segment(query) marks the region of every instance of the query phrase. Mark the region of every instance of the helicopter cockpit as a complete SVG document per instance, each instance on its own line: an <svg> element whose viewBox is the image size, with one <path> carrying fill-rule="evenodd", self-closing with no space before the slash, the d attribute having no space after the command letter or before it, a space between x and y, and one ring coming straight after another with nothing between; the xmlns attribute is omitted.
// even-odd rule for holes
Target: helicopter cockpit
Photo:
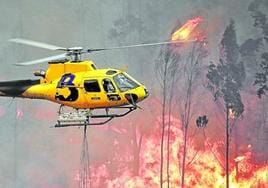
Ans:
<svg viewBox="0 0 268 188"><path fill-rule="evenodd" d="M120 91L123 92L127 91L131 89L134 89L140 85L134 81L134 80L130 78L130 76L125 73L123 74L124 73L120 73L116 75L113 78L115 83Z"/></svg>

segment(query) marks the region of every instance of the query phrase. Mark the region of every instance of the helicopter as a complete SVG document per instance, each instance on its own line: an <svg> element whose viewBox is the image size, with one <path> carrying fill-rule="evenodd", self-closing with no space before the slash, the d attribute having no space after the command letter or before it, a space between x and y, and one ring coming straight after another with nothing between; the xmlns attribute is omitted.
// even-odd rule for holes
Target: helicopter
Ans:
<svg viewBox="0 0 268 188"><path fill-rule="evenodd" d="M176 44L180 42L179 40L175 41L171 41L123 46L107 48L84 49L80 47L67 48L22 38L14 38L9 40L10 42L33 46L50 50L64 51L63 54L52 56L45 58L14 64L18 66L25 66L48 62L48 66L47 70L36 70L33 75L42 78L36 79L5 81L0 82L0 96L4 97L23 98L47 100L60 104L57 120L55 127L80 126L87 125L102 125L110 121L116 117L122 117L137 109L138 107L137 103L148 97L149 93L146 86L137 81L123 70L110 68L99 69L92 60L82 60L81 56L86 53L90 53L100 51L151 46L169 44ZM70 107L71 111L66 111L65 107ZM93 113L94 110L102 110L101 112ZM112 114L111 110L116 110ZM97 119L101 121L91 121Z"/></svg>
<svg viewBox="0 0 268 188"><path fill-rule="evenodd" d="M148 97L149 93L145 85L137 81L123 70L112 68L106 68L102 69L98 68L93 61L81 59L83 54L101 51L125 49L142 47L146 47L162 45L178 45L182 43L194 42L198 42L200 39L194 35L194 31L199 24L203 21L202 17L196 17L189 20L174 32L172 33L171 40L161 42L137 44L133 45L104 48L93 48L85 49L82 47L74 47L68 48L22 38L15 38L8 40L11 42L56 51L61 51L65 53L44 58L15 64L18 66L27 66L47 62L48 66L47 70L36 70L33 75L42 78L36 79L5 81L0 82L0 97L25 98L46 100L60 104L57 120L55 127L82 126L93 125L102 125L117 117L122 117L139 108L137 104ZM69 107L68 111L65 107Z"/></svg>

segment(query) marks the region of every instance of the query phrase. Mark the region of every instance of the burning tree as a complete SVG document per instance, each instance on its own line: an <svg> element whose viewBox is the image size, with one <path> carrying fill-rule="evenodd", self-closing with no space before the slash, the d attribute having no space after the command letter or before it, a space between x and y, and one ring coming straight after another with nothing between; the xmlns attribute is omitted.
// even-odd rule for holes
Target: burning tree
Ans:
<svg viewBox="0 0 268 188"><path fill-rule="evenodd" d="M169 178L169 156L170 128L170 120L174 95L176 92L176 102L179 103L179 112L182 123L182 129L184 133L182 165L182 180L181 186L184 187L184 177L186 165L187 144L188 130L192 112L192 90L195 82L200 74L200 70L201 66L200 62L207 54L203 47L204 47L203 37L200 37L200 33L195 31L196 27L202 22L202 17L197 17L186 22L185 24L174 31L171 37L171 41L181 40L185 42L193 42L189 51L189 44L170 45L163 49L160 54L160 60L156 66L163 92L162 117L161 147L160 179L160 185L162 188L163 180L163 161L165 128L166 124L168 125L167 134L167 186L169 187L170 183ZM182 62L181 58L182 52L188 54ZM166 121L166 113L168 118Z"/></svg>
<svg viewBox="0 0 268 188"><path fill-rule="evenodd" d="M177 99L179 110L179 116L182 122L183 140L183 150L182 154L181 173L181 187L183 188L184 186L187 163L186 159L187 153L187 143L190 123L192 119L193 115L193 108L194 104L193 100L194 94L194 90L199 83L198 80L200 80L201 72L202 66L203 68L202 62L203 58L205 58L207 54L206 50L204 48L204 42L197 41L192 44L192 47L189 52L188 56L184 62L182 72L181 71L182 76L178 84L177 90L179 94Z"/></svg>
<svg viewBox="0 0 268 188"><path fill-rule="evenodd" d="M131 169L125 168L124 171L116 176L111 177L107 171L107 167L102 164L91 169L94 181L93 187L122 188L122 187L135 188L156 188L161 186L159 180L160 150L160 145L161 133L159 130L162 126L162 122L161 111L155 114L154 122L153 120L150 131L145 134L142 146L141 145L140 166L140 172L139 176L134 176L130 173ZM193 138L189 137L188 140L188 148L187 161L192 161L187 170L187 176L185 176L185 187L191 187L198 188L209 187L222 188L224 185L225 176L224 175L224 170L217 160L213 160L215 157L213 153L214 151L216 156L222 155L217 149L220 143L215 142L208 144L211 150L197 151L193 141ZM245 154L243 158L238 158L241 172L245 170L245 172L238 183L235 179L235 171L232 166L230 169L230 187L241 187L245 188L258 187L264 187L267 183L267 173L268 165L256 166L250 163L250 156L251 152L249 149L248 154ZM171 121L170 136L170 187L181 187L180 174L180 167L178 164L178 155L183 154L181 149L179 154L177 149L182 147L181 143L183 143L183 133L181 129L181 122L175 113L173 113L170 118ZM126 157L131 157L133 153L125 153ZM167 187L167 181L163 181L163 187ZM157 108L161 108L160 104L153 103ZM166 115L166 128L168 124L167 121L168 117ZM98 186L97 182L102 182L102 184ZM168 151L164 150L164 154L166 155ZM152 102L152 96L149 100ZM196 160L192 160L194 156ZM121 165L116 168L120 168Z"/></svg>
<svg viewBox="0 0 268 188"><path fill-rule="evenodd" d="M176 31L172 36L172 40L180 39L189 40L194 40L191 47L189 51L185 51L187 55L185 59L181 65L180 73L181 77L176 82L177 87L176 89L178 106L179 108L179 116L182 122L183 140L183 148L181 170L181 187L183 188L184 186L186 164L187 146L188 132L191 119L192 115L193 99L193 88L195 88L195 84L198 79L200 75L200 71L203 65L201 63L202 59L207 56L207 52L204 47L205 42L204 41L204 37L200 32L196 31L196 27L204 20L200 17L197 17L191 20L190 20Z"/></svg>
<svg viewBox="0 0 268 188"><path fill-rule="evenodd" d="M174 90L174 86L176 78L178 66L178 63L180 59L180 55L177 53L172 52L172 49L170 45L167 46L161 50L158 63L156 65L156 70L160 78L160 82L162 91L163 91L162 96L163 94L162 105L162 120L161 141L161 149L160 176L160 185L162 188L163 182L163 177L164 147L164 141L165 131L166 119L165 119L167 111L168 109L168 117L167 146L167 176L168 188L169 186L169 154L170 144L169 146L170 140L170 131L171 121L170 119L171 115L173 94Z"/></svg>
<svg viewBox="0 0 268 188"><path fill-rule="evenodd" d="M256 101L252 105L248 106L248 112L253 111L249 113L247 118L252 121L255 125L255 127L249 126L247 132L250 132L254 134L254 139L251 140L251 144L254 151L253 161L260 163L259 162L263 163L267 162L267 153L265 149L264 149L267 145L268 141L267 140L268 133L267 118L268 113L267 110L268 103L267 92L268 87L267 83L268 75L268 55L267 51L268 45L268 22L267 17L268 15L266 10L268 6L267 1L263 0L256 0L249 3L248 10L252 18L253 23L254 35L244 42L240 47L240 52L244 62L245 62L245 67L247 71L246 88L249 88L247 94L248 97L251 97L250 101ZM256 100L256 93L260 100ZM257 143L255 138L259 138ZM256 87L252 87L253 84Z"/></svg>
<svg viewBox="0 0 268 188"><path fill-rule="evenodd" d="M230 142L229 138L231 130L234 125L235 120L240 116L241 116L244 110L244 106L241 99L240 92L242 87L242 83L245 78L245 72L243 62L239 62L239 48L236 39L235 24L232 19L229 24L226 28L221 43L221 55L219 61L217 65L212 62L209 66L209 70L207 74L207 77L209 81L208 88L213 92L215 100L221 98L224 100L225 106L224 104L226 115L226 170L226 187L229 188L229 148ZM234 119L232 127L230 127L230 119Z"/></svg>

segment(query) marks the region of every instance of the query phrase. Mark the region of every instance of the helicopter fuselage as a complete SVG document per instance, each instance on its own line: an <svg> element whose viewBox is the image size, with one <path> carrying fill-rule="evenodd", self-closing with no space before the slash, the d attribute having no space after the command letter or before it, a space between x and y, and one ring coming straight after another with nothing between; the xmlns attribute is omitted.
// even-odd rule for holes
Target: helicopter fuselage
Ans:
<svg viewBox="0 0 268 188"><path fill-rule="evenodd" d="M131 104L135 104L148 96L148 92L144 85L141 84L130 76L124 71L116 69L97 69L92 61L70 62L50 62L47 71L39 71L34 74L43 78L36 80L18 80L14 81L0 82L0 96L29 98L34 99L43 99L47 100L78 109L85 109L106 108Z"/></svg>

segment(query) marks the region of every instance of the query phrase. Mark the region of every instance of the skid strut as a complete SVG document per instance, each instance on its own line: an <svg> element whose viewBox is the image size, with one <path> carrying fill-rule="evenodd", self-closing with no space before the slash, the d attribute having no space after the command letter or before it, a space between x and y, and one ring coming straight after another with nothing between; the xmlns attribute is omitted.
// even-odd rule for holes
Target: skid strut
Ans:
<svg viewBox="0 0 268 188"><path fill-rule="evenodd" d="M61 127L80 126L85 126L102 125L107 123L113 119L114 118L118 117L122 117L137 109L137 106L131 106L123 106L117 107L105 108L106 113L102 114L92 114L91 110L89 109L75 109L74 111L70 112L63 112L62 108L64 107L62 105L60 108L58 113L58 117L57 124L54 126L57 128ZM109 113L109 111L115 109L122 110L126 110L125 112L117 113ZM95 122L90 121L90 119L103 119L103 120Z"/></svg>

